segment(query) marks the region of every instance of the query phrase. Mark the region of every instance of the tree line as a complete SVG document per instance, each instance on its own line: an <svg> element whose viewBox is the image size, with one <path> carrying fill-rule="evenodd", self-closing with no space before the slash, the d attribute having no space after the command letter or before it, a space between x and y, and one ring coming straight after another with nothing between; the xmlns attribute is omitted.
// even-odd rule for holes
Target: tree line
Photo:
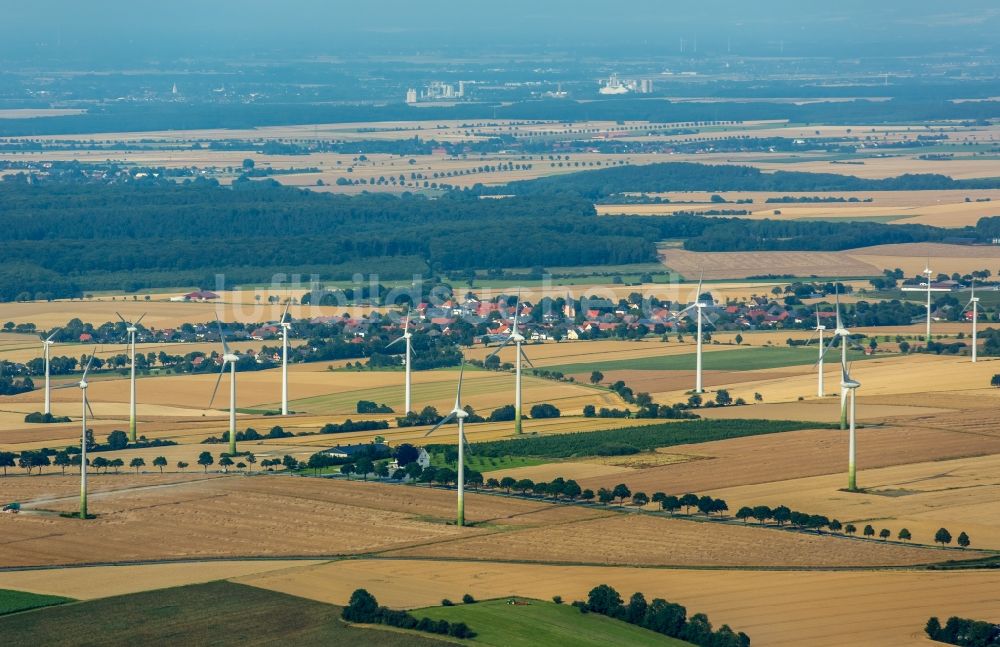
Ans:
<svg viewBox="0 0 1000 647"><path fill-rule="evenodd" d="M589 593L586 601L576 601L572 604L583 613L597 613L702 647L750 647L751 639L746 633L733 631L727 624L714 631L707 615L700 613L687 617L687 611L684 606L658 598L648 602L641 592L634 593L626 604L617 590L605 583L593 588Z"/></svg>

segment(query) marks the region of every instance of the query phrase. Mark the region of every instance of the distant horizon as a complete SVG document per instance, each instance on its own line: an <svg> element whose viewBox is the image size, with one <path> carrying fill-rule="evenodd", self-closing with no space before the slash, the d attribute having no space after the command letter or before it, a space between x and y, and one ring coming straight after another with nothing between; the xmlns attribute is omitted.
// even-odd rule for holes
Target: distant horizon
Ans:
<svg viewBox="0 0 1000 647"><path fill-rule="evenodd" d="M672 56L684 55L803 56L870 57L973 52L986 56L997 53L997 34L1000 29L1000 6L986 0L956 0L944 6L933 0L871 2L844 0L832 6L786 0L765 0L751 4L729 0L710 0L698 3L633 0L626 11L608 11L602 2L558 0L543 3L509 0L501 10L477 8L452 0L438 0L433 11L397 0L337 6L315 0L293 0L278 7L258 1L219 0L208 5L182 0L163 6L142 7L117 0L102 3L100 13L91 6L60 0L40 6L23 3L6 7L0 30L0 58L30 61L60 60L128 65L159 59L186 61L195 65L200 58L283 54L289 57L333 55L361 56L463 51L492 53L542 51L588 52L610 57L635 55Z"/></svg>

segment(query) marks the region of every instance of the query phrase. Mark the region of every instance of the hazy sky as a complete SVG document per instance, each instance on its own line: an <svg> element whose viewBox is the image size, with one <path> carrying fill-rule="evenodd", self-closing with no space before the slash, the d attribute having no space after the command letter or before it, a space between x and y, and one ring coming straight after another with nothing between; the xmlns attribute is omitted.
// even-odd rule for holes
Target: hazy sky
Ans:
<svg viewBox="0 0 1000 647"><path fill-rule="evenodd" d="M676 52L680 38L698 39L701 51L722 51L730 42L736 50L750 53L778 40L785 42L787 54L848 54L856 46L867 55L945 51L957 48L994 48L1000 28L1000 2L993 0L867 0L628 0L619 3L591 0L504 0L496 3L473 0L375 0L344 2L337 0L172 0L160 3L115 0L87 3L71 0L53 1L5 3L0 24L0 54L6 58L66 57L116 59L210 55L218 53L262 53L275 50L316 54L350 51L370 53L406 50L429 51L468 47L516 49L645 50L654 54Z"/></svg>

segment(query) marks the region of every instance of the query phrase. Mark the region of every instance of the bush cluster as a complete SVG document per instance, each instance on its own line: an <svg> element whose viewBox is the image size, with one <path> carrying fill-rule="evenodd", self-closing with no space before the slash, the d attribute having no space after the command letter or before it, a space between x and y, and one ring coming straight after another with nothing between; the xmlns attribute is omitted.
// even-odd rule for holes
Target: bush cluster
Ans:
<svg viewBox="0 0 1000 647"><path fill-rule="evenodd" d="M378 624L450 636L455 638L466 639L473 638L476 634L463 622L449 622L443 619L435 621L425 617L418 619L406 611L393 610L383 606L379 606L375 597L364 589L357 589L352 594L348 606L343 609L342 614L343 619L354 623Z"/></svg>

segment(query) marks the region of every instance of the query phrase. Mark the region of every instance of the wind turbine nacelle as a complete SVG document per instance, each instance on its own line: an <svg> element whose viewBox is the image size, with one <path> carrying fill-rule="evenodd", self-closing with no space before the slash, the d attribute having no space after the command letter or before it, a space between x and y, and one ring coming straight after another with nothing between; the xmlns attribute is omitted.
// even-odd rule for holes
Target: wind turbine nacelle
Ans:
<svg viewBox="0 0 1000 647"><path fill-rule="evenodd" d="M841 381L841 387L847 389L856 389L860 387L860 383L852 379L848 380Z"/></svg>
<svg viewBox="0 0 1000 647"><path fill-rule="evenodd" d="M89 384L85 381L81 381L79 384L79 388L82 390L86 390L88 388Z"/></svg>
<svg viewBox="0 0 1000 647"><path fill-rule="evenodd" d="M232 354L226 354L224 355L223 356L223 361L226 362L230 362L234 363L238 362L239 358L240 357Z"/></svg>
<svg viewBox="0 0 1000 647"><path fill-rule="evenodd" d="M133 326L130 326L126 328L126 330L127 332L133 334L137 332L137 328Z"/></svg>
<svg viewBox="0 0 1000 647"><path fill-rule="evenodd" d="M461 409L457 409L453 411L454 414L457 419L464 419L468 417L470 415L465 410Z"/></svg>

